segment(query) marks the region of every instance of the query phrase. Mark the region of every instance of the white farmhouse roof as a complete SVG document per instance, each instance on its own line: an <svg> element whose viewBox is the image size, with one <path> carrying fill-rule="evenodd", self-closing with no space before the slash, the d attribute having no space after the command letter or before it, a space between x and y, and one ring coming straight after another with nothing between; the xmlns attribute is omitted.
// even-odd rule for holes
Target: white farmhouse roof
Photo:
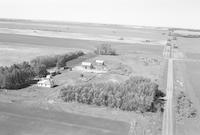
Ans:
<svg viewBox="0 0 200 135"><path fill-rule="evenodd" d="M88 62L82 62L82 66L92 66L92 63Z"/></svg>
<svg viewBox="0 0 200 135"><path fill-rule="evenodd" d="M54 86L54 81L51 79L44 79L42 80L37 83L39 87L40 86L45 87L50 87L50 88Z"/></svg>
<svg viewBox="0 0 200 135"><path fill-rule="evenodd" d="M103 60L97 60L94 62L101 64L105 63L104 62Z"/></svg>

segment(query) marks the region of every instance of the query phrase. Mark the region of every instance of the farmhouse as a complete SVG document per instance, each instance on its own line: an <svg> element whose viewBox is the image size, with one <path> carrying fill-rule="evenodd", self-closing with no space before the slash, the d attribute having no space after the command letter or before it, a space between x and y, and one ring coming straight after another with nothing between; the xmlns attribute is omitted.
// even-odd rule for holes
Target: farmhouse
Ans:
<svg viewBox="0 0 200 135"><path fill-rule="evenodd" d="M103 66L104 65L104 61L102 60L97 60L95 61L97 65L99 65Z"/></svg>
<svg viewBox="0 0 200 135"><path fill-rule="evenodd" d="M81 66L82 64L82 68L83 67L86 69L92 69L93 67L92 63L88 62L82 62Z"/></svg>
<svg viewBox="0 0 200 135"><path fill-rule="evenodd" d="M48 77L42 79L42 80L37 83L37 86L41 87L45 87L52 88L54 86L54 82L50 75L46 76Z"/></svg>

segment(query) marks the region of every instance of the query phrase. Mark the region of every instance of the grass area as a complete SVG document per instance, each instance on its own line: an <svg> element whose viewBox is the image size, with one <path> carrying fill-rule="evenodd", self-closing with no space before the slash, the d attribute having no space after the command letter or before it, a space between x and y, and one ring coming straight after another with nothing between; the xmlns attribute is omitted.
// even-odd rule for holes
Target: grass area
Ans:
<svg viewBox="0 0 200 135"><path fill-rule="evenodd" d="M198 62L186 62L186 68L187 72L186 73L188 74L186 74L188 78L188 80L191 86L192 87L190 88L194 90L190 92L194 92L193 94L196 96L191 98L193 99L197 98L198 100L197 104L199 109L200 105L200 92L199 90L200 86L199 82L200 76L200 70L199 72L200 67L200 63Z"/></svg>
<svg viewBox="0 0 200 135"><path fill-rule="evenodd" d="M125 37L137 37L150 39L155 40L161 40L166 39L166 36L162 35L162 33L167 33L167 30L147 28L135 28L132 26L109 25L103 24L95 24L79 23L59 22L41 22L33 21L35 22L27 21L14 21L7 23L9 22L4 21L0 21L1 22L0 25L1 28L22 29L29 29L38 30L53 31L60 32L77 33L94 34L98 36L103 35L115 36L127 38Z"/></svg>
<svg viewBox="0 0 200 135"><path fill-rule="evenodd" d="M200 57L200 45L199 47L200 42L200 38L182 38L181 37L177 38L178 40L176 41L180 49L186 56L187 57L193 59L199 59Z"/></svg>
<svg viewBox="0 0 200 135"><path fill-rule="evenodd" d="M88 62L95 63L95 60L104 60L105 64L105 66L108 70L108 72L103 74L85 73L84 74L85 77L96 76L91 80L88 82L101 82L107 80L107 81L116 82L120 82L127 79L130 76L139 76L139 75L147 77L157 81L160 84L162 77L164 64L163 59L155 55L134 54L121 55L113 56L101 56L87 57L93 54L89 54L87 55L79 58L68 63L71 66L80 66L82 61L86 61ZM61 75L57 75L54 80L57 80L58 84L61 84L69 82L69 84L73 82L80 82L80 77L81 71L73 71L71 72L67 71L63 71ZM147 65L142 58L150 58L158 60L158 62L156 63L150 63Z"/></svg>
<svg viewBox="0 0 200 135"><path fill-rule="evenodd" d="M18 63L24 60L29 60L37 56L46 55L56 54L63 53L76 50L91 51L92 51L98 46L105 42L98 41L94 41L78 40L70 39L48 38L44 37L24 36L20 35L4 34L0 34L0 42L1 40L0 49L0 59L1 65L5 65L9 64ZM117 43L110 43L115 50L120 54L132 54L130 53L139 54L151 54L161 56L162 54L163 47L161 46L155 46L135 44ZM47 48L48 45L48 50Z"/></svg>

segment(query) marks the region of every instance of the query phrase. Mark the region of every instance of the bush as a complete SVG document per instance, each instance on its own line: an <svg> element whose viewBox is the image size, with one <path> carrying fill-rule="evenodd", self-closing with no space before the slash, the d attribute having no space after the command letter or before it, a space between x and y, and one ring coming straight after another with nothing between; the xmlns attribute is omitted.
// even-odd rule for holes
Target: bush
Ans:
<svg viewBox="0 0 200 135"><path fill-rule="evenodd" d="M90 104L94 104L100 106L106 106L114 108L118 108L122 110L131 111L137 111L137 110L142 112L151 111L155 111L154 106L155 108L154 101L158 98L159 98L156 93L158 92L158 85L153 82L149 79L148 79L141 77L131 77L131 78L124 82L120 84L116 83L97 83L81 84L72 86L68 86L64 88L61 89L61 93L60 94L62 99L67 102L75 101L81 103Z"/></svg>
<svg viewBox="0 0 200 135"><path fill-rule="evenodd" d="M184 92L180 91L182 92L178 92L177 94L176 105L175 111L176 111L177 118L176 116L177 120L180 120L186 118L193 118L197 117L198 111L197 113L197 109L194 106L193 102L186 96Z"/></svg>
<svg viewBox="0 0 200 135"><path fill-rule="evenodd" d="M99 46L98 46L94 52L95 54L102 55L116 55L116 51L113 49L112 48L110 44L103 44Z"/></svg>

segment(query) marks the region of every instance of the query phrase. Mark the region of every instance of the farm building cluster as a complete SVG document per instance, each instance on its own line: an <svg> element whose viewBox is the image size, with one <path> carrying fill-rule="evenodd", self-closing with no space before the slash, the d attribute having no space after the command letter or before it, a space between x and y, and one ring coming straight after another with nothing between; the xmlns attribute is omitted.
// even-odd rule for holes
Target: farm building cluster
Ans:
<svg viewBox="0 0 200 135"><path fill-rule="evenodd" d="M93 63L89 62L82 62L81 66L82 64L82 68L83 67L86 69L94 69L95 67ZM96 60L95 62L96 66L104 66L105 64L103 60Z"/></svg>
<svg viewBox="0 0 200 135"><path fill-rule="evenodd" d="M82 61L81 66L78 66L73 69L78 70L84 72L99 73L105 73L107 70L105 63L103 60L96 60L96 61L92 63L93 62L83 62Z"/></svg>
<svg viewBox="0 0 200 135"><path fill-rule="evenodd" d="M81 65L74 67L73 70L74 71L88 72L95 73L105 73L106 71L105 63L104 60L95 60L95 62L87 62L85 61L81 63ZM63 69L54 69L47 71L49 72L49 76L48 74L45 78L43 78L39 81L38 81L37 85L38 87L42 87L53 88L55 85L54 81L53 76L57 76L55 75L60 74L62 73L59 71L64 71L65 69L65 68ZM71 69L70 67L71 70L67 69L68 71L72 71L72 67Z"/></svg>

